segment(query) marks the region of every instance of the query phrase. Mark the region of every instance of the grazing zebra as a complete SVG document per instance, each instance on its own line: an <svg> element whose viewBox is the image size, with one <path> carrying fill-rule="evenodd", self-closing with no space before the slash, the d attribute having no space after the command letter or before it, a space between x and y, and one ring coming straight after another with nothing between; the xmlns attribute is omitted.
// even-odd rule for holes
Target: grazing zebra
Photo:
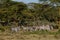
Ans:
<svg viewBox="0 0 60 40"><path fill-rule="evenodd" d="M11 27L11 31L13 32L17 32L20 31L20 27Z"/></svg>
<svg viewBox="0 0 60 40"><path fill-rule="evenodd" d="M37 31L44 30L50 30L48 31L53 30L53 27L49 25L41 25L43 26L38 26L34 27L34 30L36 31L39 30Z"/></svg>
<svg viewBox="0 0 60 40"><path fill-rule="evenodd" d="M49 25L44 25L40 26L36 26L30 27L31 26L27 27L21 26L23 31L36 31L45 30L49 30L47 31L53 30L53 27Z"/></svg>
<svg viewBox="0 0 60 40"><path fill-rule="evenodd" d="M27 30L27 27L21 26L22 30L25 31Z"/></svg>
<svg viewBox="0 0 60 40"><path fill-rule="evenodd" d="M53 27L49 25L42 25L41 27L40 25L40 30L50 30L48 31L53 30Z"/></svg>
<svg viewBox="0 0 60 40"><path fill-rule="evenodd" d="M29 32L34 31L33 27L28 26L30 27L26 27L22 26L22 30L25 31L31 31Z"/></svg>

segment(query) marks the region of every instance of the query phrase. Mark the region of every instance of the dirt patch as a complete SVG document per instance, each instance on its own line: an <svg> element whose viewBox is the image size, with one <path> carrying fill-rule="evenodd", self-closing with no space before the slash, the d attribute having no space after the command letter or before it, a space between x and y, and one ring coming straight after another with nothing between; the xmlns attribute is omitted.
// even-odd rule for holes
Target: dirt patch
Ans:
<svg viewBox="0 0 60 40"><path fill-rule="evenodd" d="M2 33L1 31L0 36L0 40L60 40L59 36L60 37L58 34L57 36L53 35L47 35L49 34L43 35L32 34L28 35L24 35L20 32L16 33L8 33L4 32Z"/></svg>

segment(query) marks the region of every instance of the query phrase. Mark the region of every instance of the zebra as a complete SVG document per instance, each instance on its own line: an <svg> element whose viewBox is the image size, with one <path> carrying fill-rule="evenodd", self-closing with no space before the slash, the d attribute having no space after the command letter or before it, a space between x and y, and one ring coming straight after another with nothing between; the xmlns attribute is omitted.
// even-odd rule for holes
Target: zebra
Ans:
<svg viewBox="0 0 60 40"><path fill-rule="evenodd" d="M17 32L20 31L20 27L11 27L11 31L13 32Z"/></svg>

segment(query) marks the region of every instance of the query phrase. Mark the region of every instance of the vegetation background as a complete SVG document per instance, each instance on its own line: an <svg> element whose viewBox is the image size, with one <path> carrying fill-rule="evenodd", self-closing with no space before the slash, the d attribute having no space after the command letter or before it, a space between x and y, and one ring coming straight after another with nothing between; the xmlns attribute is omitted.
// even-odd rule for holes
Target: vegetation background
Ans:
<svg viewBox="0 0 60 40"><path fill-rule="evenodd" d="M12 1L12 0L0 0L0 32L1 30L4 31L10 28L10 26L22 26L23 24L24 26L37 26L38 25L38 26L44 24L46 25L46 24L50 24L56 27L56 25L59 27L59 29L60 29L60 0L39 0L39 3L28 3L28 4L26 4L22 2L16 2L16 1ZM8 33L4 34L4 32L3 33L2 32L0 33L2 35L0 36L0 40L5 40L5 39L2 38L1 37L4 37L5 38L6 37L7 39L6 40L9 40L9 38L8 38L7 34L10 35L9 37L11 37L12 36L12 34L8 34ZM12 39L16 37L17 39L16 40L20 40L21 39L21 40L25 40L24 37L21 35L21 33L19 34L14 35L14 37L10 39ZM29 38L26 39L28 40L30 38L31 40L33 40L33 39L30 38L30 37L33 36L35 38L37 37L32 35L29 37ZM55 35L55 37L57 37L58 39L56 39L56 40L60 40L59 38L60 37ZM19 36L20 38L18 38L16 37L17 35L21 35L21 37ZM51 40L55 40L53 36ZM38 38L40 38L40 36L39 37L37 36L38 37L37 40L40 40L40 39L38 39ZM40 2L43 1L42 5ZM49 35L48 37L46 36L47 38L50 37L51 38ZM57 33L60 33L60 30ZM45 39L41 39L41 40L45 40ZM47 40L50 40L50 39L47 39ZM49 2L51 2L49 3ZM26 36L27 37L27 35ZM34 39L34 40L36 40ZM28 33L28 32L27 32ZM36 32L35 32L36 33ZM37 33L38 33L38 32ZM34 34L34 33L33 33ZM44 36L45 37L45 36ZM43 37L42 38L43 38ZM14 39L15 40L15 39Z"/></svg>

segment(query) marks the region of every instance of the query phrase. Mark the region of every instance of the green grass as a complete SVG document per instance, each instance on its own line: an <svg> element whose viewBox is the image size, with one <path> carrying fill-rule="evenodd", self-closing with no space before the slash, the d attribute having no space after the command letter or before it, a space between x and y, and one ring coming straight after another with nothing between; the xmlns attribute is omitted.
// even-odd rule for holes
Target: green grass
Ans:
<svg viewBox="0 0 60 40"><path fill-rule="evenodd" d="M40 35L43 34L54 35L60 34L60 30L56 31L58 32L53 32L45 30L46 31L43 30L39 31L33 31L31 32L27 31L22 33L26 35L32 34L36 34Z"/></svg>

